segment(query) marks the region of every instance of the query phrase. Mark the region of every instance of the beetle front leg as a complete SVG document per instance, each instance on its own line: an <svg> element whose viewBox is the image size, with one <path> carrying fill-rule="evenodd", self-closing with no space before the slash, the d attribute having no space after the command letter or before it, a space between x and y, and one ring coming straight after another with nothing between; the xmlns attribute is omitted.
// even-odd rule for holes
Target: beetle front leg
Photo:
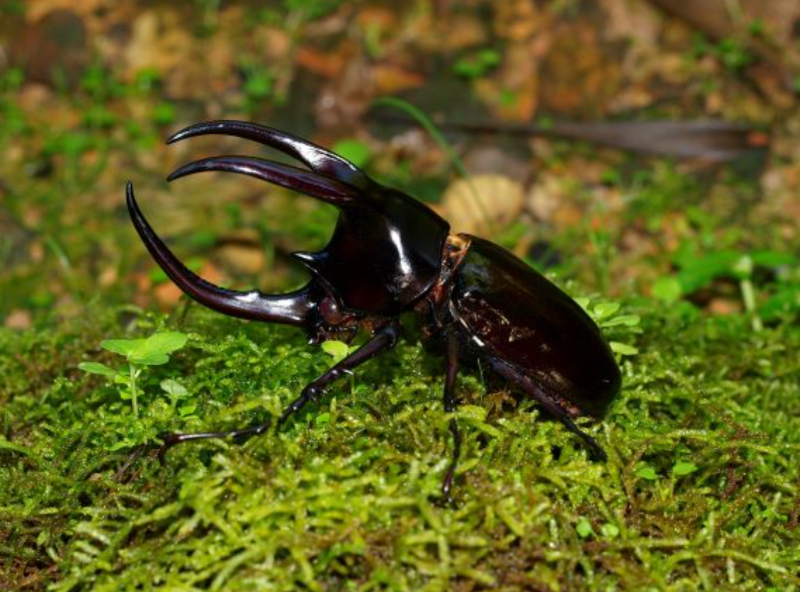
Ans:
<svg viewBox="0 0 800 592"><path fill-rule="evenodd" d="M452 413L456 410L455 384L458 368L458 342L456 336L452 333L448 333L447 338L446 361L447 365L443 399L445 413ZM452 458L442 483L442 494L447 503L453 502L450 494L453 480L461 449L461 437L455 417L451 418L449 422L449 429L453 438L454 445Z"/></svg>
<svg viewBox="0 0 800 592"><path fill-rule="evenodd" d="M300 410L309 402L317 400L322 395L329 384L381 353L390 349L396 344L400 331L400 323L392 323L380 329L361 347L338 363L305 387L301 393L284 411L277 421L278 428L285 424L291 416ZM167 450L177 444L190 441L206 439L227 438L241 439L263 434L270 427L271 421L265 423L235 430L216 432L203 432L184 434L179 433L169 434L163 437L164 443L159 452L159 456L163 457Z"/></svg>
<svg viewBox="0 0 800 592"><path fill-rule="evenodd" d="M568 412L555 401L542 392L536 385L531 378L519 372L509 365L495 358L489 357L488 362L497 373L518 386L528 394L535 398L537 402L551 414L564 424L567 429L581 438L589 449L590 454L595 460L606 461L608 456L594 438L580 429L574 422Z"/></svg>

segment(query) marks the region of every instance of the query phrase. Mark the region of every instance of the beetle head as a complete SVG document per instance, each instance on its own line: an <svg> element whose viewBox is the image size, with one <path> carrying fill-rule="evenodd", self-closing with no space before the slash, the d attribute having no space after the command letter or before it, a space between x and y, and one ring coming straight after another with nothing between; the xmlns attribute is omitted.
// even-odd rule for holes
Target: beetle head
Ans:
<svg viewBox="0 0 800 592"><path fill-rule="evenodd" d="M303 163L307 170L260 158L245 156L224 156L201 159L179 168L168 177L169 181L199 172L222 171L248 175L316 198L338 208L340 215L330 243L321 252L293 254L311 271L313 277L302 296L296 316L303 317L305 324L313 300L324 293L335 299L344 310L367 314L394 315L407 308L433 285L439 272L442 251L450 226L433 211L413 198L377 183L344 158L304 140L265 126L237 121L214 121L191 126L168 138L171 143L202 135L217 134L231 135L259 142L291 156ZM134 225L156 261L185 292L202 303L219 310L222 293L190 272L170 253L148 225L137 205L129 185L128 204ZM253 305L245 312L226 312L255 319L254 311L271 306L264 295L256 297L253 293L235 293L239 302L250 297ZM282 321L268 314L260 320Z"/></svg>

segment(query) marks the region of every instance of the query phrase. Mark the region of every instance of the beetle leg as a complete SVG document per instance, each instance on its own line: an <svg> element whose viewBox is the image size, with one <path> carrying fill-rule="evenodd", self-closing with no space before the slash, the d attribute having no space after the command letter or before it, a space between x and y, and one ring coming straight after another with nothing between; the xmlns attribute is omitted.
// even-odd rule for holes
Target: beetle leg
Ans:
<svg viewBox="0 0 800 592"><path fill-rule="evenodd" d="M201 123L190 126L174 134L166 141L169 144L197 136L212 134L229 135L255 141L279 150L300 160L315 172L359 188L367 188L371 182L369 178L350 162L339 155L292 135L269 127L254 123L229 120L221 120Z"/></svg>
<svg viewBox="0 0 800 592"><path fill-rule="evenodd" d="M456 337L452 332L448 332L447 339L446 361L447 365L443 400L445 413L451 413L456 411L455 384L458 368L458 342ZM442 483L442 494L447 502L453 502L450 493L455 472L460 455L461 447L461 437L455 417L449 420L449 429L453 438L454 445L452 458Z"/></svg>
<svg viewBox="0 0 800 592"><path fill-rule="evenodd" d="M205 306L228 315L255 320L305 326L310 312L316 306L319 299L313 288L308 286L291 293L279 295L266 295L256 290L245 292L224 289L205 281L183 265L156 234L140 210L134 196L132 184L128 182L126 189L128 210L136 230L150 253L158 264L182 291Z"/></svg>
<svg viewBox="0 0 800 592"><path fill-rule="evenodd" d="M399 323L394 323L377 330L373 336L361 347L338 363L306 386L298 397L290 404L285 409L277 421L277 428L283 426L291 416L300 410L308 403L320 398L328 385L379 354L390 349L396 344L400 331ZM266 423L230 431L190 433L186 434L176 433L163 436L164 443L161 448L159 454L162 458L167 450L176 444L197 440L217 438L230 438L241 439L262 434L269 428L271 421Z"/></svg>
<svg viewBox="0 0 800 592"><path fill-rule="evenodd" d="M528 394L535 398L537 402L551 414L563 423L567 429L581 438L589 449L590 454L595 460L606 461L608 456L594 438L580 429L574 422L567 411L562 408L556 401L549 397L536 385L532 379L518 371L509 365L495 358L489 357L488 360L491 366L497 373L518 386Z"/></svg>

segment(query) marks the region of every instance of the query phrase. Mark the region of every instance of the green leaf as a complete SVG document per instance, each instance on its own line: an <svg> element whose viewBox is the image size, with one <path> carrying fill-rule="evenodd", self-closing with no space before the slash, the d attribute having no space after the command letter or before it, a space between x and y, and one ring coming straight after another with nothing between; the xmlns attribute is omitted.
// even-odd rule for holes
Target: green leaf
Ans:
<svg viewBox="0 0 800 592"><path fill-rule="evenodd" d="M575 302L588 313L590 312L589 309L589 305L591 301L591 298L587 297L577 297L579 298L574 298Z"/></svg>
<svg viewBox="0 0 800 592"><path fill-rule="evenodd" d="M133 364L144 366L154 366L166 364L169 360L169 356L167 354L159 353L148 353L140 354L138 353L129 357L129 361Z"/></svg>
<svg viewBox="0 0 800 592"><path fill-rule="evenodd" d="M672 474L679 477L688 475L698 470L698 467L694 463L686 461L682 461L675 464L672 469Z"/></svg>
<svg viewBox="0 0 800 592"><path fill-rule="evenodd" d="M101 363L90 362L79 363L78 368L88 373L102 375L106 376L113 377L117 375L117 371Z"/></svg>
<svg viewBox="0 0 800 592"><path fill-rule="evenodd" d="M363 167L368 163L372 156L372 152L369 146L365 143L356 139L344 139L335 143L333 147L333 151L351 162L357 167Z"/></svg>
<svg viewBox="0 0 800 592"><path fill-rule="evenodd" d="M110 340L106 340L101 343L101 347L113 353L119 354L127 357L136 352L143 344L145 340L143 339L134 339L130 340L122 339L114 339Z"/></svg>
<svg viewBox="0 0 800 592"><path fill-rule="evenodd" d="M593 530L591 524L583 517L576 526L576 531L581 538L587 538L593 534Z"/></svg>
<svg viewBox="0 0 800 592"><path fill-rule="evenodd" d="M601 526L601 531L604 537L608 539L614 539L619 535L620 531L618 527L614 524L610 523L606 523Z"/></svg>
<svg viewBox="0 0 800 592"><path fill-rule="evenodd" d="M188 335L180 332L162 332L156 333L145 340L145 348L148 353L158 353L169 354L184 347L188 340Z"/></svg>
<svg viewBox="0 0 800 592"><path fill-rule="evenodd" d="M136 443L126 438L119 441L110 446L109 450L113 452L125 448L133 447Z"/></svg>
<svg viewBox="0 0 800 592"><path fill-rule="evenodd" d="M716 278L735 276L734 267L741 258L742 254L734 251L721 251L723 252L712 253L686 261L678 276L683 293L689 294L708 285Z"/></svg>
<svg viewBox="0 0 800 592"><path fill-rule="evenodd" d="M191 415L195 412L197 408L197 404L188 404L182 405L179 409L179 413L181 417L185 418Z"/></svg>
<svg viewBox="0 0 800 592"><path fill-rule="evenodd" d="M502 62L502 55L497 50L490 48L486 48L467 57L457 60L453 66L454 72L458 75L467 78L477 78L483 76Z"/></svg>
<svg viewBox="0 0 800 592"><path fill-rule="evenodd" d="M770 321L778 318L782 315L792 314L800 310L800 286L791 285L778 291L765 302L759 309L759 316L765 321Z"/></svg>
<svg viewBox="0 0 800 592"><path fill-rule="evenodd" d="M328 340L321 344L322 350L333 357L335 363L337 363L344 359L348 354L350 350L349 345L341 341L333 340Z"/></svg>
<svg viewBox="0 0 800 592"><path fill-rule="evenodd" d="M614 341L608 343L614 352L624 356L626 355L630 356L638 354L639 350L635 347L630 345Z"/></svg>
<svg viewBox="0 0 800 592"><path fill-rule="evenodd" d="M751 254L752 261L757 266L773 268L795 266L800 265L800 260L796 257L788 253L777 252L773 251L758 251Z"/></svg>
<svg viewBox="0 0 800 592"><path fill-rule="evenodd" d="M161 332L144 339L135 340L136 347L126 354L129 362L139 365L152 366L166 364L169 360L168 354L181 348L186 344L188 337L186 334L178 332Z"/></svg>
<svg viewBox="0 0 800 592"><path fill-rule="evenodd" d="M601 302L593 307L593 315L597 320L601 320L610 317L620 309L620 303L614 302Z"/></svg>
<svg viewBox="0 0 800 592"><path fill-rule="evenodd" d="M631 327L639 324L641 319L639 315L622 315L615 317L601 323L601 326L605 328L623 325Z"/></svg>
<svg viewBox="0 0 800 592"><path fill-rule="evenodd" d="M118 372L114 377L114 384L121 384L130 387L131 381L130 375L125 372L128 372L124 370Z"/></svg>
<svg viewBox="0 0 800 592"><path fill-rule="evenodd" d="M641 465L635 472L636 475L642 479L650 481L654 481L658 479L658 476L654 468L648 465Z"/></svg>
<svg viewBox="0 0 800 592"><path fill-rule="evenodd" d="M662 301L670 304L679 300L682 295L682 285L678 278L673 276L659 277L653 285L651 290L652 296Z"/></svg>
<svg viewBox="0 0 800 592"><path fill-rule="evenodd" d="M160 384L161 388L169 395L178 398L186 397L189 394L187 389L177 381L173 379L163 379Z"/></svg>

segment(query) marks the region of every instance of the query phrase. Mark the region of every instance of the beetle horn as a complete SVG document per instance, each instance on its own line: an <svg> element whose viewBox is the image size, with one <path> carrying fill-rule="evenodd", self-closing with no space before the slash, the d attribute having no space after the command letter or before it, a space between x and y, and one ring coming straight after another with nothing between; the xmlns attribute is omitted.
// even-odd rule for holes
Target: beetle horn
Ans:
<svg viewBox="0 0 800 592"><path fill-rule="evenodd" d="M253 123L229 120L219 120L192 125L174 134L166 141L169 144L193 137L212 134L229 135L255 141L279 150L301 161L316 173L362 189L372 184L370 179L349 161L334 153L300 138L269 127Z"/></svg>
<svg viewBox="0 0 800 592"><path fill-rule="evenodd" d="M169 181L200 172L216 171L231 172L248 175L319 199L333 205L340 206L351 205L361 200L361 195L357 189L338 180L325 177L311 171L254 157L240 156L222 156L207 158L189 163L177 169L166 178Z"/></svg>
<svg viewBox="0 0 800 592"><path fill-rule="evenodd" d="M247 319L296 325L306 325L309 312L318 305L314 287L310 284L296 291L281 295L266 295L256 290L245 292L221 288L202 279L181 263L156 234L142 213L135 199L132 184L129 180L126 187L127 207L134 226L151 255L173 282L187 295L209 308L228 315Z"/></svg>

